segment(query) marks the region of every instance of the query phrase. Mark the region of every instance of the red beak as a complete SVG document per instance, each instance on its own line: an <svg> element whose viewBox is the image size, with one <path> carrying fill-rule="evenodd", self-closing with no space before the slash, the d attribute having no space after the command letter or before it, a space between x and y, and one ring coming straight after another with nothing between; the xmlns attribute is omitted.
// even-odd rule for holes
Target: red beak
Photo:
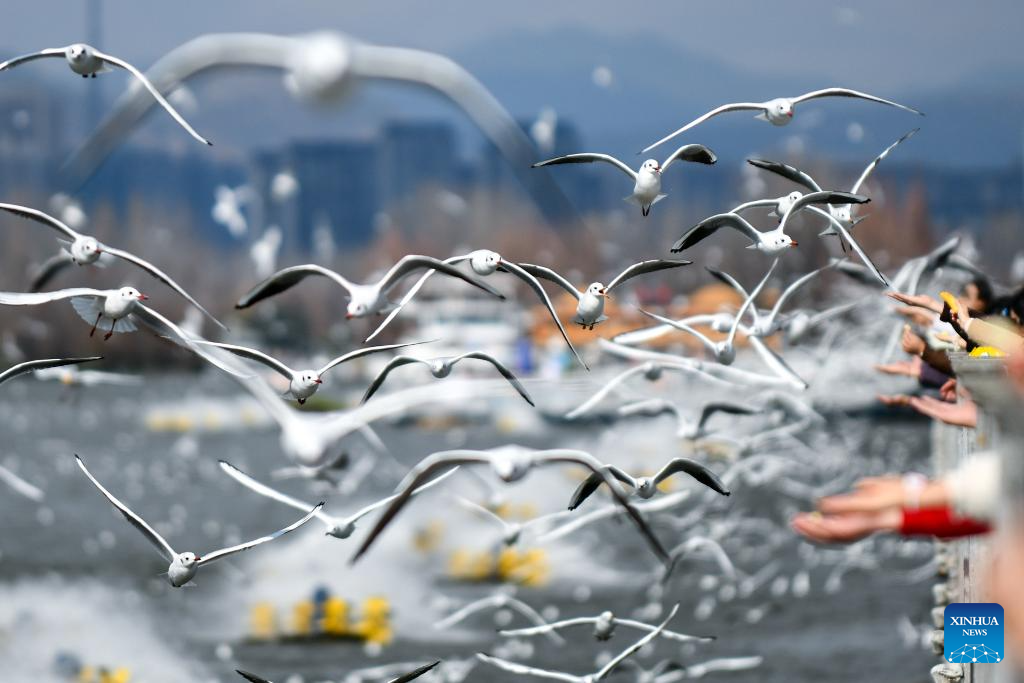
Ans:
<svg viewBox="0 0 1024 683"><path fill-rule="evenodd" d="M345 317L347 319L345 320L350 320L354 318L355 317L353 314L349 313L347 313Z"/></svg>
<svg viewBox="0 0 1024 683"><path fill-rule="evenodd" d="M793 242L792 240L790 247L793 248L797 247L798 246L798 242L794 240Z"/></svg>
<svg viewBox="0 0 1024 683"><path fill-rule="evenodd" d="M149 297L147 295L143 294L140 293L138 297L139 300L144 301L149 299Z"/></svg>
<svg viewBox="0 0 1024 683"><path fill-rule="evenodd" d="M322 379L318 378L314 381L316 382L314 383L319 385L323 383Z"/></svg>
<svg viewBox="0 0 1024 683"><path fill-rule="evenodd" d="M794 114L795 113L791 111L787 113L787 116L790 118L792 118Z"/></svg>

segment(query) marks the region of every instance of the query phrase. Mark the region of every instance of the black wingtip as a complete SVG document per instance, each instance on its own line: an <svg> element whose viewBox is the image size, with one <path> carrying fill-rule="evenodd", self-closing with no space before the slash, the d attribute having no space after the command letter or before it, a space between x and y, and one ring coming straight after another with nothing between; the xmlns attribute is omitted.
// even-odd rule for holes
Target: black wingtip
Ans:
<svg viewBox="0 0 1024 683"><path fill-rule="evenodd" d="M213 142L209 140L205 140L206 145L211 147L213 146Z"/></svg>

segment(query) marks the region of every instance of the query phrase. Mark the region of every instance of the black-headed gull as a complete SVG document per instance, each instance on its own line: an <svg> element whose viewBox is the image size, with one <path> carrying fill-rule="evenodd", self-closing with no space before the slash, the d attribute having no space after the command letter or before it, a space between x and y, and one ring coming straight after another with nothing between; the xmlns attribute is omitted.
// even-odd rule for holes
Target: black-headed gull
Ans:
<svg viewBox="0 0 1024 683"><path fill-rule="evenodd" d="M419 667L388 680L387 683L406 683L420 677L429 672L439 665L442 662L439 660ZM243 670L235 669L238 674L251 683L273 683L273 682L252 673Z"/></svg>
<svg viewBox="0 0 1024 683"><path fill-rule="evenodd" d="M526 637L556 632L561 629L576 626L593 626L593 637L597 640L603 642L610 640L619 626L644 631L649 633L657 630L657 626L634 620L616 617L612 611L605 611L598 615L591 617L577 617L533 627L516 629L504 629L499 631L500 635L511 637ZM715 640L715 636L695 636L676 632L669 630L662 630L659 635L662 638L679 642L711 642Z"/></svg>
<svg viewBox="0 0 1024 683"><path fill-rule="evenodd" d="M716 412L731 415L754 415L763 412L760 408L729 402L706 402L701 409L698 417L695 421L676 402L662 398L649 398L636 401L620 406L615 413L620 417L627 417L636 415L655 416L669 412L676 417L677 423L676 438L691 440L702 438L708 435L707 423Z"/></svg>
<svg viewBox="0 0 1024 683"><path fill-rule="evenodd" d="M400 494L383 513L375 526L353 557L351 563L356 562L366 551L406 504L416 488L439 471L459 465L488 465L501 480L507 483L521 480L534 468L543 466L572 464L581 466L589 470L599 483L607 483L616 502L624 509L657 556L664 561L667 557L660 542L640 515L630 505L612 476L594 456L583 451L567 449L536 450L517 446L507 446L486 451L476 450L453 450L434 453L421 460L406 476L399 485Z"/></svg>
<svg viewBox="0 0 1024 683"><path fill-rule="evenodd" d="M45 492L39 488L21 478L12 471L0 464L0 480L15 492L37 503L41 503L45 496Z"/></svg>
<svg viewBox="0 0 1024 683"><path fill-rule="evenodd" d="M583 514L570 511L571 515L571 520L549 531L538 537L537 541L541 544L549 543L574 533L580 529L602 520L611 518L622 514L622 508L618 505L613 503ZM686 489L634 504L637 512L650 513L673 509L690 498L692 492Z"/></svg>
<svg viewBox="0 0 1024 683"><path fill-rule="evenodd" d="M597 672L580 676L561 672L527 666L495 657L484 653L478 653L477 657L482 661L512 673L558 680L568 683L597 683L603 680L623 662L661 634L669 622L673 619L679 608L678 604L672 608L667 618L651 631L613 658Z"/></svg>
<svg viewBox="0 0 1024 683"><path fill-rule="evenodd" d="M499 271L514 275L527 284L543 303L549 314L556 324L563 339L583 367L589 369L570 341L547 294L536 278L514 263L502 258L499 253L491 250L481 249L462 255L450 257L444 261L453 265L467 261L475 274L485 277ZM372 334L363 341L369 342L385 328L412 298L435 271L431 270L422 275L418 281L409 289L398 304Z"/></svg>
<svg viewBox="0 0 1024 683"><path fill-rule="evenodd" d="M522 384L510 370L498 360L489 354L477 351L464 353L456 356L424 359L403 355L396 356L383 368L373 380L361 399L361 403L365 403L382 385L393 370L404 365L415 364L421 364L427 366L434 377L440 379L449 376L454 366L464 360L478 360L491 364L516 390L529 405L534 406L534 402Z"/></svg>
<svg viewBox="0 0 1024 683"><path fill-rule="evenodd" d="M630 495L649 500L659 492L658 484L678 473L685 473L705 486L724 496L732 495L717 475L705 466L691 459L685 458L673 458L666 463L654 476L633 477L615 465L604 465L600 472L589 475L575 490L568 506L568 510L574 510L611 477L631 487Z"/></svg>
<svg viewBox="0 0 1024 683"><path fill-rule="evenodd" d="M502 530L501 543L506 546L514 546L519 543L526 529L539 525L551 524L567 516L569 511L559 511L539 516L523 522L510 522L497 514L494 510L466 498L460 496L455 498L459 504L475 513L482 518L500 526Z"/></svg>
<svg viewBox="0 0 1024 683"><path fill-rule="evenodd" d="M177 553L166 540L141 518L104 488L89 471L80 457L76 455L75 459L79 467L102 494L165 558L170 564L168 568L168 580L173 587L180 587L188 583L196 574L200 567L215 561L273 540L298 528L312 519L324 504L320 502L302 518L289 526L255 540L206 553L201 557L191 552Z"/></svg>
<svg viewBox="0 0 1024 683"><path fill-rule="evenodd" d="M126 61L99 51L87 44L77 43L63 47L44 49L38 52L14 58L0 64L0 72L28 61L51 57L63 57L73 72L87 78L109 70L108 65L126 70L139 81L159 104L195 139L207 145L213 145L208 140L200 136L138 69Z"/></svg>
<svg viewBox="0 0 1024 683"><path fill-rule="evenodd" d="M47 369L79 364L101 360L102 356L94 356L92 357L41 359L28 361L15 365L0 373L0 384L26 373Z"/></svg>
<svg viewBox="0 0 1024 683"><path fill-rule="evenodd" d="M225 343L196 340L196 343L217 347L241 357L261 363L289 380L289 385L284 395L293 398L301 405L316 393L323 382L323 375L336 366L354 359L375 353L430 342L413 342L361 348L339 356L317 369L309 369L295 370L276 359L256 349Z"/></svg>
<svg viewBox="0 0 1024 683"><path fill-rule="evenodd" d="M336 517L317 510L315 517L326 526L325 534L340 539L348 539L356 529L356 524L361 518L391 502L394 496L390 496L366 506L346 517ZM309 510L314 507L268 486L256 480L224 460L218 460L221 470L244 486L261 495L298 510ZM454 469L413 491L414 496L438 484L456 471Z"/></svg>
<svg viewBox="0 0 1024 683"><path fill-rule="evenodd" d="M733 228L750 238L753 243L746 248L755 249L767 254L775 254L798 245L785 231L789 219L803 208L815 204L827 203L857 204L870 202L869 198L859 195L843 192L824 191L804 194L794 202L777 227L767 231L759 231L739 215L729 212L712 216L698 223L677 240L670 249L674 253L684 251L713 234L719 229L725 227Z"/></svg>
<svg viewBox="0 0 1024 683"><path fill-rule="evenodd" d="M763 102L755 102L733 103L722 105L708 112L645 148L639 153L645 153L707 120L720 114L732 111L758 111L756 118L767 121L776 126L785 126L793 119L796 105L809 100L826 97L837 97L858 98L893 106L918 115L924 115L920 111L892 101L850 89L833 87L809 92L795 97L782 97Z"/></svg>
<svg viewBox="0 0 1024 683"><path fill-rule="evenodd" d="M495 609L510 608L521 614L535 624L541 625L546 623L542 616L526 603L505 592L499 592L469 603L440 620L434 623L434 628L441 630L448 629L472 615L487 609ZM556 633L552 633L547 636L558 645L564 644L564 639Z"/></svg>
<svg viewBox="0 0 1024 683"><path fill-rule="evenodd" d="M172 289L223 329L222 324L168 275L149 262L126 251L118 249L102 243L93 237L79 233L63 222L41 211L27 207L8 203L0 203L0 209L47 226L60 233L59 240L65 244L65 251L48 261L41 272L33 280L31 288L33 292L37 291L61 269L72 264L81 266L93 264L101 267L105 265L102 259L105 255L123 260L136 266Z"/></svg>
<svg viewBox="0 0 1024 683"><path fill-rule="evenodd" d="M640 309L643 314L654 319L659 322L690 334L699 340L718 363L725 365L731 365L735 359L735 340L736 334L746 313L762 290L778 263L778 259L776 259L764 277L753 291L748 294L742 305L735 315L729 327L726 339L721 341L714 341L690 325L683 323Z"/></svg>
<svg viewBox="0 0 1024 683"><path fill-rule="evenodd" d="M346 319L358 318L389 312L395 304L388 300L388 293L405 278L418 270L431 269L462 280L500 299L506 298L489 285L476 280L450 265L431 257L415 255L407 255L397 262L378 282L371 284L361 284L353 283L334 271L314 264L294 266L278 271L252 289L235 304L237 309L247 308L262 300L285 291L310 276L320 276L328 278L345 289L349 298Z"/></svg>
<svg viewBox="0 0 1024 683"><path fill-rule="evenodd" d="M690 265L690 261L678 260L652 259L633 264L620 273L606 286L600 282L592 282L585 291L580 291L565 278L550 268L532 264L523 263L519 264L525 271L536 277L550 281L560 286L578 301L576 313L572 322L592 331L595 325L608 319L604 314L605 301L612 289L632 278L644 274Z"/></svg>
<svg viewBox="0 0 1024 683"><path fill-rule="evenodd" d="M546 160L533 164L534 168L552 165L603 162L611 164L625 173L634 181L633 192L623 199L639 206L643 216L648 216L652 206L667 195L661 193L661 176L675 160L679 160L710 165L716 163L717 157L709 148L698 144L683 145L661 163L654 159L645 160L638 171L633 171L628 165L611 155L599 153L577 153Z"/></svg>

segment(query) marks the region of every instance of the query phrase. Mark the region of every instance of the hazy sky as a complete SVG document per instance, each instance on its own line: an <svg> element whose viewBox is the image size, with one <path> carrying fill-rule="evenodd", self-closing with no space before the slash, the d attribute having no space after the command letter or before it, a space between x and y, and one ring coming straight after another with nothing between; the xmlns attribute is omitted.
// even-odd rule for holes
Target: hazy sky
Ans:
<svg viewBox="0 0 1024 683"><path fill-rule="evenodd" d="M843 7L815 0L733 1L648 0L641 3L618 0L519 0L504 3L493 0L402 0L390 2L379 0L175 0L171 2L103 0L106 35L101 48L146 63L194 35L215 31L256 31L297 32L320 28L342 30L364 39L434 49L448 54L498 33L516 29L547 29L563 26L583 27L611 35L647 33L675 41L700 54L750 69L786 70L791 75L821 76L841 80L852 71L872 74L872 83L887 88L941 86L983 69L1018 69L1024 66L1024 51L1019 49L1020 28L1024 23L1024 1L951 2L942 0L872 0ZM87 2L62 0L7 0L0 49L21 52L83 40Z"/></svg>

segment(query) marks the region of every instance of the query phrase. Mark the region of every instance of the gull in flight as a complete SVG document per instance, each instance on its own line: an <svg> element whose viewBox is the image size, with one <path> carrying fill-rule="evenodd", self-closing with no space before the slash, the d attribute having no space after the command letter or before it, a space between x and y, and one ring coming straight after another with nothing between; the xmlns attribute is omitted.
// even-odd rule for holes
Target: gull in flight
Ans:
<svg viewBox="0 0 1024 683"><path fill-rule="evenodd" d="M212 346L225 350L240 357L259 362L268 367L289 380L289 386L283 396L293 398L301 405L316 393L323 381L323 375L338 365L354 359L375 353L430 342L417 342L386 345L362 348L337 357L317 369L295 370L267 354L252 348L230 344L197 340L196 343Z"/></svg>
<svg viewBox="0 0 1024 683"><path fill-rule="evenodd" d="M644 477L633 477L615 465L604 465L599 473L591 473L575 490L568 506L568 510L574 510L603 484L608 482L610 476L632 488L631 494L643 499L649 499L658 493L658 485L670 477L678 473L685 473L705 486L724 496L729 496L730 492L716 474L705 466L691 459L685 458L674 458L667 462L654 476Z"/></svg>
<svg viewBox="0 0 1024 683"><path fill-rule="evenodd" d="M759 159L748 159L748 163L758 168L772 172L800 185L812 192L820 192L823 188L808 174L790 165ZM861 174L848 191L853 194L858 194L868 178L879 164L900 144L914 135L920 129L913 129L904 135L884 150L864 168ZM853 205L835 205L829 204L826 208L831 216L840 222L848 230L852 230L856 222L852 214ZM828 227L821 235L832 235L837 234L833 227ZM795 194L799 197L799 193L791 193L790 197Z"/></svg>
<svg viewBox="0 0 1024 683"><path fill-rule="evenodd" d="M180 587L188 583L198 572L199 567L223 558L249 549L273 540L298 528L313 518L323 506L322 501L298 521L269 535L244 543L210 552L200 557L191 552L177 553L162 536L157 533L153 528L104 488L89 471L80 457L76 455L75 459L79 467L102 494L165 558L170 564L168 568L168 580L173 587Z"/></svg>
<svg viewBox="0 0 1024 683"><path fill-rule="evenodd" d="M514 263L502 258L500 254L491 250L481 249L446 259L445 263L453 265L467 261L475 274L485 278L497 271L510 273L526 283L535 294L540 298L552 319L556 324L562 337L576 358L584 368L589 369L570 341L547 294L536 278ZM374 332L363 341L369 342L383 330L415 295L434 271L430 270L423 274Z"/></svg>
<svg viewBox="0 0 1024 683"><path fill-rule="evenodd" d="M469 352L457 356L422 359L404 355L398 355L387 364L374 379L361 399L361 403L365 403L382 385L392 370L405 365L414 364L421 364L427 366L434 377L440 379L448 377L456 364L465 359L479 360L491 364L516 390L529 405L534 406L534 402L522 384L508 368L494 357L484 352Z"/></svg>
<svg viewBox="0 0 1024 683"><path fill-rule="evenodd" d="M526 675L563 681L567 683L597 683L603 680L623 662L661 634L667 625L674 617L678 610L678 603L672 609L666 619L658 626L621 652L597 672L580 676L562 672L532 667L505 660L483 653L478 653L477 657L484 662L515 674Z"/></svg>
<svg viewBox="0 0 1024 683"><path fill-rule="evenodd" d="M663 560L667 558L662 546L645 521L629 503L607 469L592 455L583 451L566 449L535 450L516 446L508 446L487 451L475 450L455 450L438 452L426 457L410 471L399 485L399 495L379 518L377 523L353 557L351 563L355 562L367 551L374 541L407 503L413 491L436 472L459 465L489 465L497 477L506 483L522 480L533 468L551 465L571 464L581 466L590 471L596 480L594 488L600 483L607 483L616 502L624 509L657 556Z"/></svg>
<svg viewBox="0 0 1024 683"><path fill-rule="evenodd" d="M634 182L633 192L623 200L637 205L641 208L642 216L648 216L652 206L667 195L661 193L661 176L675 160L679 160L710 165L716 163L717 157L709 148L698 144L690 144L680 147L661 164L655 159L648 159L643 163L638 171L633 171L628 165L611 155L598 153L579 153L562 156L533 164L534 168L552 165L605 162L613 165L630 177Z"/></svg>
<svg viewBox="0 0 1024 683"><path fill-rule="evenodd" d="M391 502L394 495L375 502L344 518L328 515L317 508L314 517L326 526L325 535L340 539L348 539L356 529L356 524L361 518ZM256 480L224 460L219 460L219 464L222 471L243 485L256 493L301 511L308 511L314 507L268 486ZM412 495L418 494L436 485L454 473L454 469L415 490Z"/></svg>
<svg viewBox="0 0 1024 683"><path fill-rule="evenodd" d="M620 273L606 286L600 282L592 282L585 291L580 291L565 278L550 268L527 263L519 264L521 268L535 277L547 280L560 286L578 301L576 312L572 322L592 331L596 324L608 320L604 313L604 305L612 289L632 278L644 274L690 265L690 261L678 260L652 259L633 264Z"/></svg>
<svg viewBox="0 0 1024 683"><path fill-rule="evenodd" d="M500 635L511 637L525 637L546 634L574 626L593 625L593 635L596 640L603 642L610 640L619 626L644 631L650 633L658 630L657 626L634 620L616 617L612 611L605 611L594 617L578 617L528 628L499 630ZM659 634L660 638L681 642L711 642L715 640L715 636L695 636L662 629Z"/></svg>
<svg viewBox="0 0 1024 683"><path fill-rule="evenodd" d="M661 378L665 371L673 371L687 373L697 372L693 366L682 362L677 363L663 362L650 360L628 369L612 378L598 391L583 403L564 415L565 419L571 420L579 418L591 411L622 384L627 380L640 374L649 381L656 381Z"/></svg>
<svg viewBox="0 0 1024 683"><path fill-rule="evenodd" d="M213 144L198 134L192 127L137 68L122 59L100 52L93 47L82 43L76 43L65 47L44 49L38 52L22 56L0 63L0 72L29 61L49 57L63 57L73 72L87 78L109 70L109 66L117 67L126 70L140 82L152 96L174 119L183 128L195 139L207 145Z"/></svg>
<svg viewBox="0 0 1024 683"><path fill-rule="evenodd" d="M717 115L732 111L758 111L756 118L770 122L775 126L786 126L793 118L796 105L814 99L828 97L842 97L863 99L899 108L909 112L923 116L922 112L898 103L854 90L834 87L813 91L794 97L782 97L763 102L734 103L722 105L708 112L642 150L640 154L645 153L690 129Z"/></svg>
<svg viewBox="0 0 1024 683"><path fill-rule="evenodd" d="M340 683L361 683L365 681L387 681L387 683L403 683L421 675L420 669L425 667L425 671L429 671L436 666L442 667L434 673L434 678L447 683L453 683L446 678L447 669L451 667L454 660L449 659L421 667L413 662L398 662L363 668L350 671L342 678L335 679Z"/></svg>
<svg viewBox="0 0 1024 683"><path fill-rule="evenodd" d="M77 288L35 293L0 292L0 305L36 305L68 299L78 315L93 326L89 336L93 336L97 329L105 330L104 340L108 339L115 333L125 333L137 330L136 322L151 329L157 334L184 345L210 363L231 374L239 373L208 352L176 325L159 313L143 304L148 297L129 285L115 290L100 290L88 288Z"/></svg>
<svg viewBox="0 0 1024 683"><path fill-rule="evenodd" d="M749 329L749 336L767 337L785 328L789 322L787 316L780 316L781 309L789 298L810 281L825 271L834 268L837 262L832 262L825 266L805 274L786 287L776 300L774 305L770 312L763 314L758 309L756 305L751 305L749 310L753 319ZM747 291L731 275L711 267L706 267L707 271L714 277L733 289L745 299L749 297ZM777 258L772 270L777 262Z"/></svg>
<svg viewBox="0 0 1024 683"><path fill-rule="evenodd" d="M569 511L560 511L539 516L524 522L513 523L506 520L491 509L461 496L455 499L464 507L472 511L482 518L500 526L502 530L501 543L505 546L514 546L519 543L523 533L526 529L536 525L551 524L567 516Z"/></svg>
<svg viewBox="0 0 1024 683"><path fill-rule="evenodd" d="M753 291L748 294L743 304L734 317L725 340L716 342L689 325L640 309L643 314L656 320L661 323L688 333L697 338L705 347L717 363L725 365L731 365L735 359L735 336L743 318L765 285L778 263L778 259L775 260L764 277Z"/></svg>
<svg viewBox="0 0 1024 683"><path fill-rule="evenodd" d="M140 385L143 381L142 376L133 374L92 370L79 370L77 366L58 367L35 370L34 374L36 379L40 381L56 381L68 387L83 386L112 385L123 386Z"/></svg>
<svg viewBox="0 0 1024 683"><path fill-rule="evenodd" d="M740 671L752 669L760 666L764 658L760 656L718 658L699 663L683 666L672 660L663 660L647 671L632 660L627 660L624 664L632 666L636 671L635 683L676 683L683 680L701 678L707 674L719 671Z"/></svg>
<svg viewBox="0 0 1024 683"><path fill-rule="evenodd" d="M557 540L593 523L621 514L622 508L615 504L610 504L600 508L584 514L572 514L572 520L538 537L538 542L542 544ZM657 498L637 503L634 507L638 512L649 513L673 509L690 497L691 491L683 490L664 495Z"/></svg>
<svg viewBox="0 0 1024 683"><path fill-rule="evenodd" d="M466 605L433 624L436 629L442 630L450 628L472 615L487 609L499 610L505 607L516 611L535 624L542 625L546 623L539 613L524 602L505 592L500 592L472 602ZM565 643L564 639L556 633L551 633L547 636L557 644L561 645Z"/></svg>
<svg viewBox="0 0 1024 683"><path fill-rule="evenodd" d="M796 247L797 243L784 231L790 218L804 208L813 204L828 203L858 204L870 202L869 198L851 193L830 191L806 193L794 202L777 227L763 232L758 230L742 217L732 212L718 214L705 219L693 227L675 242L671 248L671 252L678 253L689 248L713 234L721 228L726 227L739 231L752 240L752 244L747 247L768 254L776 254L789 248Z"/></svg>
<svg viewBox="0 0 1024 683"><path fill-rule="evenodd" d="M0 480L15 492L37 503L41 503L45 496L45 492L39 488L26 481L4 466L0 464Z"/></svg>
<svg viewBox="0 0 1024 683"><path fill-rule="evenodd" d="M57 273L64 268L73 264L79 266L92 264L101 267L105 267L104 255L120 259L140 268L175 291L220 327L226 329L221 323L169 276L152 264L130 253L99 242L96 238L79 233L63 222L41 211L14 204L0 203L0 209L47 226L61 234L58 238L65 246L60 253L47 261L33 279L30 291L37 292Z"/></svg>
<svg viewBox="0 0 1024 683"><path fill-rule="evenodd" d="M0 373L0 384L19 376L30 372L43 370L49 368L56 368L101 360L102 356L94 356L93 357L42 359L28 361L15 365Z"/></svg>
<svg viewBox="0 0 1024 683"><path fill-rule="evenodd" d="M616 414L620 417L627 417L635 415L655 416L667 413L673 414L677 420L676 438L691 440L703 438L709 434L706 424L716 412L731 415L752 415L762 413L761 409L734 403L724 402L714 402L706 403L702 408L698 419L694 421L683 411L677 403L663 398L650 398L629 403L618 408Z"/></svg>
<svg viewBox="0 0 1024 683"><path fill-rule="evenodd" d="M429 672L439 665L442 661L438 660L426 665L421 666L398 676L388 680L387 683L407 683ZM273 683L273 682L251 673L242 670L236 669L236 673L251 683Z"/></svg>
<svg viewBox="0 0 1024 683"><path fill-rule="evenodd" d="M388 312L396 305L388 300L388 293L405 278L418 270L431 269L462 280L500 299L505 298L502 294L485 283L479 282L450 265L431 257L408 254L397 263L376 283L362 284L353 283L334 271L312 264L289 267L277 272L256 286L236 303L237 310L247 308L262 300L285 291L309 276L320 276L328 278L346 290L349 300L347 307L346 319L359 318Z"/></svg>
<svg viewBox="0 0 1024 683"><path fill-rule="evenodd" d="M719 543L711 538L703 536L693 536L669 551L672 561L664 570L661 580L663 585L668 582L675 568L679 562L694 554L707 554L717 563L721 572L732 581L738 580L737 570Z"/></svg>

